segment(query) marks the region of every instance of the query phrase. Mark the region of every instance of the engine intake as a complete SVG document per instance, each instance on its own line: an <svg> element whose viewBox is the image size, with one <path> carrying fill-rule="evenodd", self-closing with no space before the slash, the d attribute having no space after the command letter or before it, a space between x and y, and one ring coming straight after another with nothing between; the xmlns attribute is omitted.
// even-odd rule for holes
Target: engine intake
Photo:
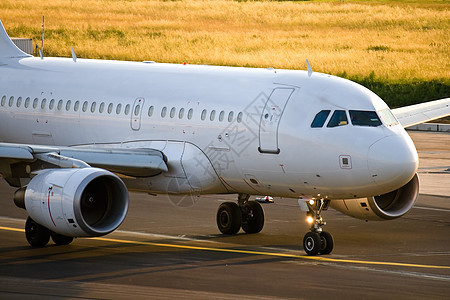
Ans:
<svg viewBox="0 0 450 300"><path fill-rule="evenodd" d="M409 211L413 206L419 194L419 181L416 173L413 178L404 186L396 190L382 195L370 197L362 199L338 200L333 200L329 203L331 207L345 214L355 218L366 220L389 220L401 217Z"/></svg>
<svg viewBox="0 0 450 300"><path fill-rule="evenodd" d="M17 190L14 200L17 206L25 208L32 219L36 222L59 234L72 237L93 236L99 236L107 234L115 230L123 221L127 213L129 200L127 188L120 178L108 171L97 168L81 168L79 169L51 169L43 171L32 179L23 193L23 189Z"/></svg>

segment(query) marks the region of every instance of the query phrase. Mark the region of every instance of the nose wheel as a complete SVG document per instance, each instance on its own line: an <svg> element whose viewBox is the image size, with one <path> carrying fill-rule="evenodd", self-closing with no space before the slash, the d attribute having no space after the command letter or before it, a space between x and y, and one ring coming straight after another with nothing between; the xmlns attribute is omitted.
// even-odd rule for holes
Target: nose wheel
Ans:
<svg viewBox="0 0 450 300"><path fill-rule="evenodd" d="M313 256L319 254L323 255L331 253L333 246L333 239L331 234L323 231L319 233L310 231L304 236L303 243L303 248L307 254Z"/></svg>
<svg viewBox="0 0 450 300"><path fill-rule="evenodd" d="M318 200L312 200L308 203L307 203L309 211L307 214L307 220L310 224L310 231L304 236L303 243L303 248L307 254L313 256L319 254L324 255L329 254L332 252L334 244L333 238L331 234L322 230L322 226L326 225L320 213L327 208L329 204L329 200L324 200L320 199Z"/></svg>

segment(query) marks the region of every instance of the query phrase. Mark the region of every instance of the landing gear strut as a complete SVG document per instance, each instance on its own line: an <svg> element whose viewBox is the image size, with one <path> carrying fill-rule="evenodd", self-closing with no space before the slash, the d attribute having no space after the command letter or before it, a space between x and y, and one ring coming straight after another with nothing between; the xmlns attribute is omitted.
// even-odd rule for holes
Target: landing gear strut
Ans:
<svg viewBox="0 0 450 300"><path fill-rule="evenodd" d="M329 204L329 200L317 199L319 200L311 200L308 204L309 211L307 214L307 221L311 224L310 231L304 236L303 243L303 247L305 251L308 255L315 255L320 254L325 255L331 253L334 244L332 235L329 233L322 230L322 226L326 225L321 216L321 211L327 209Z"/></svg>
<svg viewBox="0 0 450 300"><path fill-rule="evenodd" d="M228 235L236 234L242 228L247 233L258 233L263 229L264 223L264 212L261 206L258 202L248 200L250 195L246 194L239 194L238 199L238 204L231 202L225 202L220 205L218 210L216 219L219 230L224 234L230 234Z"/></svg>

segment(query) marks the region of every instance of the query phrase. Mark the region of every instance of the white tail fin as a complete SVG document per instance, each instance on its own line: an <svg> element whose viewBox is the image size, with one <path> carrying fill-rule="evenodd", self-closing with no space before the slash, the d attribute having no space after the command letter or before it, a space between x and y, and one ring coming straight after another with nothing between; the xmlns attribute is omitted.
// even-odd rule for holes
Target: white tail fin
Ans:
<svg viewBox="0 0 450 300"><path fill-rule="evenodd" d="M0 19L0 61L1 61L6 58L15 58L28 57L32 56L28 54L19 49L11 40L8 35L4 28L2 23Z"/></svg>

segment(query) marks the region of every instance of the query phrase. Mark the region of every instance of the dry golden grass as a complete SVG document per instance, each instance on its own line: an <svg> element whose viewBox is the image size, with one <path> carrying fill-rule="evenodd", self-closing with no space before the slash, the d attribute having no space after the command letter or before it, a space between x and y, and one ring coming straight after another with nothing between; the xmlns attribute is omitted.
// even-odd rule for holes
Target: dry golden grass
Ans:
<svg viewBox="0 0 450 300"><path fill-rule="evenodd" d="M354 75L367 76L374 70L378 77L399 81L414 78L425 80L439 79L448 82L450 77L450 14L448 1L409 3L387 1L375 3L349 1L301 2L268 2L205 1L91 0L76 1L60 0L45 1L39 0L2 0L0 4L0 17L11 36L31 37L40 45L42 15L46 16L45 54L53 56L70 56L69 46L73 45L79 57L127 60L152 60L162 62L186 62L194 64L202 64L305 69L305 58L309 59L315 71L337 74L345 72L350 76Z"/></svg>

